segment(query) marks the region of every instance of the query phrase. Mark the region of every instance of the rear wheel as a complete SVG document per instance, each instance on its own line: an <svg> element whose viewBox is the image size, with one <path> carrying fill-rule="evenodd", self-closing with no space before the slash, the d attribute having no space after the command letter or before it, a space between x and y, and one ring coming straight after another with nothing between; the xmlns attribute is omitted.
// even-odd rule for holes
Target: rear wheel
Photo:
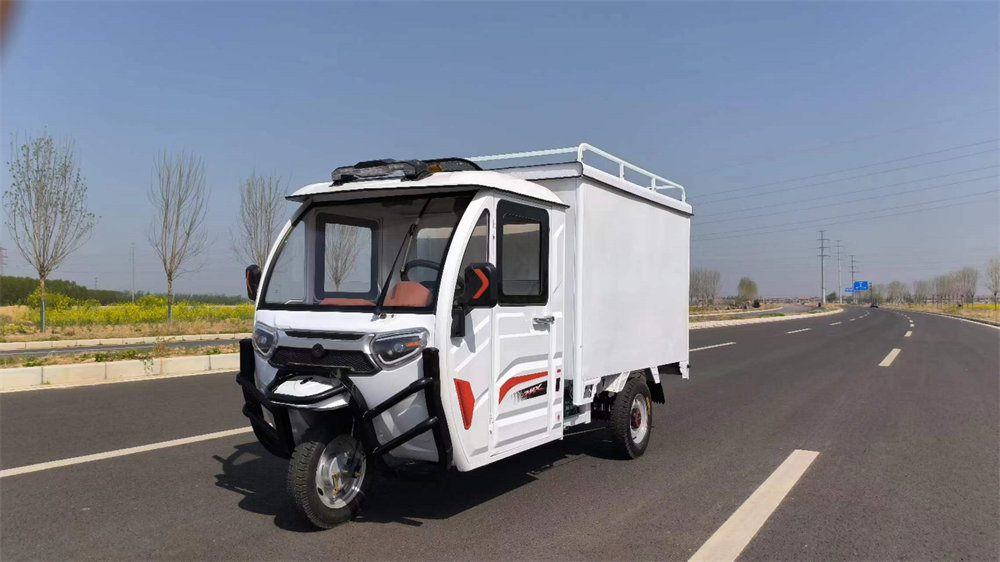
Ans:
<svg viewBox="0 0 1000 562"><path fill-rule="evenodd" d="M644 453L649 442L651 426L651 403L650 392L643 376L631 378L622 390L615 395L610 418L610 426L612 433L612 440L619 453L623 458L632 459L639 457Z"/></svg>
<svg viewBox="0 0 1000 562"><path fill-rule="evenodd" d="M330 528L349 520L359 512L363 501L372 481L372 468L367 461L363 445L353 436L341 434L329 439L316 436L308 436L294 449L288 471L288 489L297 509L314 525L320 528Z"/></svg>

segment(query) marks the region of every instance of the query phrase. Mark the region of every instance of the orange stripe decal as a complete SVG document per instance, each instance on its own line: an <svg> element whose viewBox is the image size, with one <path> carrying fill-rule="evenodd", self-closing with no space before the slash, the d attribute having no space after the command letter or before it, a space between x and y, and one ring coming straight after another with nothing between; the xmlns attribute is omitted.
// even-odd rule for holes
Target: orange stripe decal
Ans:
<svg viewBox="0 0 1000 562"><path fill-rule="evenodd" d="M454 381L464 426L467 431L471 426L475 402L470 383L467 381L455 378Z"/></svg>
<svg viewBox="0 0 1000 562"><path fill-rule="evenodd" d="M477 275L480 279L482 283L482 285L478 291L474 294L473 299L478 299L486 290L489 286L489 282L486 276L479 268L474 270Z"/></svg>
<svg viewBox="0 0 1000 562"><path fill-rule="evenodd" d="M514 377L508 380L501 386L499 396L498 404L502 402L505 396L509 391L510 389L519 384L533 380L545 377L549 374L546 371L525 375Z"/></svg>

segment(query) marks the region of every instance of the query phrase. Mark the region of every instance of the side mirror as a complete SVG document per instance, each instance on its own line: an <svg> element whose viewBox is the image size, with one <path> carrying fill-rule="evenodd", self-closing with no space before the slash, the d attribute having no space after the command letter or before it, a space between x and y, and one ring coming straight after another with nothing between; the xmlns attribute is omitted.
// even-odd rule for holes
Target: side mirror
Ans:
<svg viewBox="0 0 1000 562"><path fill-rule="evenodd" d="M464 291L457 299L456 305L452 310L451 338L464 338L466 333L466 315L469 310L475 308L491 308L498 303L498 293L496 281L496 270L494 265L489 263L472 263L463 271L463 281Z"/></svg>
<svg viewBox="0 0 1000 562"><path fill-rule="evenodd" d="M247 267L245 271L246 289L248 298L252 301L256 301L261 275L261 270L259 266L254 264Z"/></svg>
<svg viewBox="0 0 1000 562"><path fill-rule="evenodd" d="M464 293L461 298L461 304L464 309L481 308L492 308L498 303L498 292L496 280L496 267L490 263L473 263L466 267L464 274Z"/></svg>

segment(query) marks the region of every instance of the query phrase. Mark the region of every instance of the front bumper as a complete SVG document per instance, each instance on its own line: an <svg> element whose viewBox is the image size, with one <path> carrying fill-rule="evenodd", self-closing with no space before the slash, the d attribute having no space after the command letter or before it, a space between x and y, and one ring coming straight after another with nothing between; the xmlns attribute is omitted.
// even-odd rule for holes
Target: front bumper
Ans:
<svg viewBox="0 0 1000 562"><path fill-rule="evenodd" d="M423 376L376 406L369 408L364 398L347 376L335 372L333 376L343 385L320 395L292 400L287 396L274 394L274 388L290 376L300 374L293 372L279 372L264 391L258 390L255 380L254 352L251 339L240 340L240 370L235 380L242 388L244 399L243 414L248 417L259 441L270 453L289 459L296 445L289 415L289 408L310 409L311 405L330 399L340 393L350 393L349 408L355 420L355 428L368 454L383 472L394 472L385 462L384 456L394 449L428 431L432 432L438 459L435 466L443 470L451 466L452 450L446 419L440 397L440 379L438 349L428 347L422 351ZM428 418L384 443L379 442L374 426L375 418L419 391L424 392ZM268 423L263 412L266 408L275 423Z"/></svg>

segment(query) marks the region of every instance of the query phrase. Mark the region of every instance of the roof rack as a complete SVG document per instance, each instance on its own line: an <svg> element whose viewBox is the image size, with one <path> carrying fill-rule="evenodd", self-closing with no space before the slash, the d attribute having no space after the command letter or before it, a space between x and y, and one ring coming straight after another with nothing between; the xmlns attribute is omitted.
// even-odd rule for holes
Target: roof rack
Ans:
<svg viewBox="0 0 1000 562"><path fill-rule="evenodd" d="M584 156L586 152L591 152L617 164L619 169L618 178L625 180L626 168L650 180L650 184L646 187L651 190L668 189L677 189L681 191L681 201L686 202L686 191L682 185L657 175L587 143L581 143L580 145L572 147L482 156L466 158L473 162L481 162L535 158L554 155L567 154L575 154L577 162L584 163Z"/></svg>

